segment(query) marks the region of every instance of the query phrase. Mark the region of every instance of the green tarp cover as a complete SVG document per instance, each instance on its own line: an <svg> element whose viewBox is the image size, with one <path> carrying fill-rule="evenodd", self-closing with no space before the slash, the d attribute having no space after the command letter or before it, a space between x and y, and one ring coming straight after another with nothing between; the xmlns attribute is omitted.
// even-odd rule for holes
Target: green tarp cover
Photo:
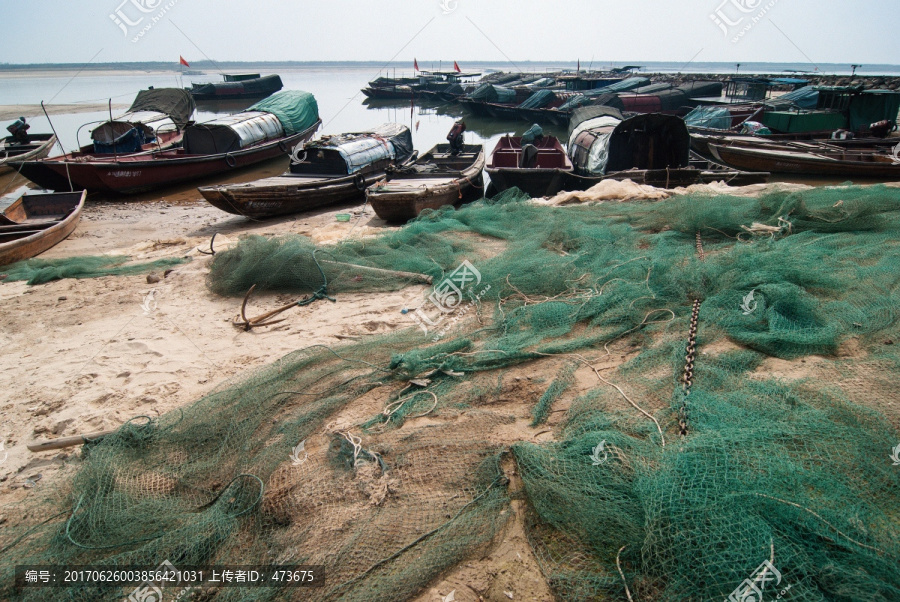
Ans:
<svg viewBox="0 0 900 602"><path fill-rule="evenodd" d="M885 119L896 123L900 109L900 93L888 90L871 90L854 97L850 105L849 124L852 131L859 131L874 123Z"/></svg>
<svg viewBox="0 0 900 602"><path fill-rule="evenodd" d="M287 134L291 134L301 132L313 126L319 118L317 101L312 93L296 90L285 90L272 95L250 107L247 111L265 111L276 115L281 122Z"/></svg>

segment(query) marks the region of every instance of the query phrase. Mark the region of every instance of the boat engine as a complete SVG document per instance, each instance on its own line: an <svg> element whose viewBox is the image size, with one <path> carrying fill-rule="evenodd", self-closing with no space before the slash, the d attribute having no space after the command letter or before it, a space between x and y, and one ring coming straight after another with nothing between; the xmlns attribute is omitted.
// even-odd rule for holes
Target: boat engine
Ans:
<svg viewBox="0 0 900 602"><path fill-rule="evenodd" d="M17 142L24 144L28 143L28 136L27 132L30 127L26 122L25 117L20 117L17 121L7 127L7 129L10 133L13 139Z"/></svg>
<svg viewBox="0 0 900 602"><path fill-rule="evenodd" d="M464 121L457 121L451 129L446 138L450 145L451 155L454 156L459 155L463 148L464 141L463 134L466 130L466 125Z"/></svg>

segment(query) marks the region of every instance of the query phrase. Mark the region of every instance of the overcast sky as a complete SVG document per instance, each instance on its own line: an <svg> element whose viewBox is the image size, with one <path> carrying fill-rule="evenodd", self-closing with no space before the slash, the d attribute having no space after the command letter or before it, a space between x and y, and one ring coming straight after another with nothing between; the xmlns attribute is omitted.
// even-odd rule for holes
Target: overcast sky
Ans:
<svg viewBox="0 0 900 602"><path fill-rule="evenodd" d="M672 61L782 62L900 64L900 11L896 0L745 0L560 0L333 0L318 2L303 0L0 0L3 28L0 38L0 62L19 63L60 62L97 62L177 60L179 54L190 60L204 59L244 61L278 60L385 61L392 59L430 61L592 61L601 64L612 62Z"/></svg>

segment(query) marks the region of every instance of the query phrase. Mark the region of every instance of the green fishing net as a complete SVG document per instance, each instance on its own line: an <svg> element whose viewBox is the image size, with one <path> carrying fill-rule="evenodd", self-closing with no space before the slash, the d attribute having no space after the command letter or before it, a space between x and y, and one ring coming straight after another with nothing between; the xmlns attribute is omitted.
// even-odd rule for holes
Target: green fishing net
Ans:
<svg viewBox="0 0 900 602"><path fill-rule="evenodd" d="M307 238L246 239L214 259L208 286L218 294L243 295L249 287L301 294L380 292L420 283L415 274L432 276L405 329L335 348L316 346L298 350L262 370L236 378L185 409L134 423L85 448L65 483L34 496L0 533L0 598L19 600L119 600L131 590L14 588L11 577L16 564L196 565L201 564L317 564L327 569L325 588L227 588L190 594L204 600L408 600L469 561L489 554L523 502L525 531L548 587L559 600L787 600L900 600L900 469L890 457L900 438L896 400L900 362L897 315L900 254L900 189L851 186L794 193L774 191L757 198L692 195L657 201L554 207L529 203L515 191L459 209L428 212L404 228L373 238L316 248ZM700 301L696 359L689 391L682 382L693 301Z"/></svg>
<svg viewBox="0 0 900 602"><path fill-rule="evenodd" d="M142 274L165 269L188 262L186 258L170 258L141 263L129 263L131 258L127 256L78 256L59 259L30 259L0 268L0 275L5 276L4 281L26 281L30 285L42 284L61 279L73 278L77 279Z"/></svg>

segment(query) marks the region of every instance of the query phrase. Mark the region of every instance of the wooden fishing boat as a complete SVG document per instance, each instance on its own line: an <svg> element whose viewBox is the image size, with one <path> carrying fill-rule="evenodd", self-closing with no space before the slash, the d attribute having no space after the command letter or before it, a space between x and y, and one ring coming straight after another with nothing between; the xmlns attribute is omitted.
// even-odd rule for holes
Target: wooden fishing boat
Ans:
<svg viewBox="0 0 900 602"><path fill-rule="evenodd" d="M11 136L0 139L0 174L13 170L9 162L16 161L25 161L42 159L48 156L57 140L56 136L52 134L29 134L26 142L20 142Z"/></svg>
<svg viewBox="0 0 900 602"><path fill-rule="evenodd" d="M194 102L185 90L173 88L160 88L140 91L128 111L117 117L102 123L91 131L92 144L80 145L77 151L53 157L19 157L9 161L10 167L20 170L21 174L44 189L61 191L90 188L73 177L70 181L72 174L88 174L93 169L92 163L114 162L132 154L145 154L155 151L164 151L181 145L185 126L189 123L195 108ZM92 124L84 124L79 130Z"/></svg>
<svg viewBox="0 0 900 602"><path fill-rule="evenodd" d="M69 188L69 180L74 187L116 194L131 194L203 178L253 165L266 160L288 155L293 147L311 139L321 124L315 99L311 94L297 91L285 91L272 96L243 112L199 124L190 124L185 128L181 148L157 149L122 155L105 154L73 157L69 160L46 160L22 164L21 174L43 187L61 190Z"/></svg>
<svg viewBox="0 0 900 602"><path fill-rule="evenodd" d="M86 191L67 193L50 193L42 192L25 194L10 205L0 216L0 266L34 257L47 250L66 238L77 226L86 197Z"/></svg>
<svg viewBox="0 0 900 602"><path fill-rule="evenodd" d="M586 107L575 111L574 123L570 126L569 155L575 168L567 183L567 190L584 190L604 180L627 180L668 189L721 180L731 185L746 185L766 182L770 174L729 169L709 161L691 158L690 135L684 121L677 117L658 113L637 115L626 119L615 109L603 107Z"/></svg>
<svg viewBox="0 0 900 602"><path fill-rule="evenodd" d="M303 147L295 149L290 171L282 175L247 183L202 187L198 190L208 202L223 211L252 218L264 218L297 213L332 204L364 200L366 188L385 178L388 166L405 163L413 156L412 138L408 128L398 124L386 124L368 131L323 137Z"/></svg>
<svg viewBox="0 0 900 602"><path fill-rule="evenodd" d="M564 188L568 176L573 170L573 165L558 139L552 136L542 136L524 145L522 137L512 136L502 136L491 154L487 169L493 187L498 193L515 186L533 197L540 197L554 195Z"/></svg>
<svg viewBox="0 0 900 602"><path fill-rule="evenodd" d="M755 147L710 143L710 150L716 161L727 166L743 170L802 175L860 178L875 178L891 180L900 180L900 160L887 152L875 149L863 150L858 149L836 150L828 144L807 144L805 148L783 146Z"/></svg>
<svg viewBox="0 0 900 602"><path fill-rule="evenodd" d="M815 133L763 135L716 131L703 131L697 128L688 128L691 132L691 150L704 157L712 158L710 144L759 148L774 148L781 147L790 149L801 150L827 145L825 150L869 150L873 149L890 150L900 141L896 138L859 137L844 139L832 139L832 134Z"/></svg>
<svg viewBox="0 0 900 602"><path fill-rule="evenodd" d="M188 90L196 101L213 101L251 99L260 99L280 91L283 87L283 83L279 75L260 76L260 74L235 74L231 75L225 74L223 82L213 83L193 84Z"/></svg>
<svg viewBox="0 0 900 602"><path fill-rule="evenodd" d="M388 168L386 178L366 190L366 198L379 217L389 222L401 222L414 218L426 208L437 209L443 206L454 206L483 197L483 171L485 164L484 148L479 145L463 145L457 154L453 154L450 144L438 144L412 164Z"/></svg>

